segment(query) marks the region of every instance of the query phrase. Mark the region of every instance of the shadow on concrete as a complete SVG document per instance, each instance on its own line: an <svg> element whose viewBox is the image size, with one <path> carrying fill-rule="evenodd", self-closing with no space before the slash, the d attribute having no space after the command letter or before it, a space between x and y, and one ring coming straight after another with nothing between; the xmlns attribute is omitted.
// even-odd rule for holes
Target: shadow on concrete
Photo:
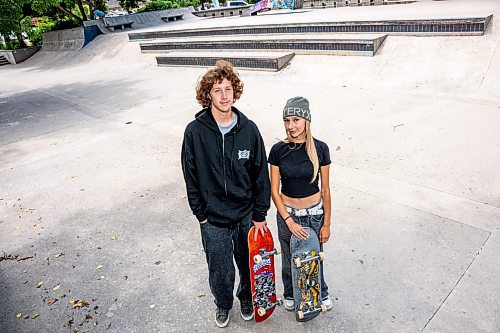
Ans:
<svg viewBox="0 0 500 333"><path fill-rule="evenodd" d="M0 144L7 144L34 137L66 128L84 126L103 118L120 112L134 105L147 101L150 97L147 91L136 87L137 82L130 80L124 81L120 80L110 81L99 80L94 82L84 83L61 84L41 89L28 90L9 95L0 95Z"/></svg>

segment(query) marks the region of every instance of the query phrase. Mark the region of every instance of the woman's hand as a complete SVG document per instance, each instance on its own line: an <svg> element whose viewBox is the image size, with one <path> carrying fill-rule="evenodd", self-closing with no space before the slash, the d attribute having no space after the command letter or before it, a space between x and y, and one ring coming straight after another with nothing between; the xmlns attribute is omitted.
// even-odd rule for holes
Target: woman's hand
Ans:
<svg viewBox="0 0 500 333"><path fill-rule="evenodd" d="M301 225L295 222L294 222L292 218L286 220L287 224L287 225L291 233L297 237L299 239L304 240L308 238L309 236L309 234L305 231Z"/></svg>
<svg viewBox="0 0 500 333"><path fill-rule="evenodd" d="M328 242L329 239L331 234L330 231L330 227L328 226L323 225L321 229L320 230L320 234L319 241L320 243L324 243Z"/></svg>

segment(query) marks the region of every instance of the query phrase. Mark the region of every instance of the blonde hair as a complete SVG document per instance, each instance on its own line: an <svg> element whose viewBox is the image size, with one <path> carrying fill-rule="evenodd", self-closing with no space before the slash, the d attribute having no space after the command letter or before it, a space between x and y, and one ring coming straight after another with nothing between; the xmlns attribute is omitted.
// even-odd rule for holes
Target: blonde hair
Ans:
<svg viewBox="0 0 500 333"><path fill-rule="evenodd" d="M310 160L313 165L313 174L310 183L314 182L319 172L319 161L316 148L312 134L311 129L310 121L305 120L305 149L308 156ZM287 130L287 137L284 142L292 142Z"/></svg>

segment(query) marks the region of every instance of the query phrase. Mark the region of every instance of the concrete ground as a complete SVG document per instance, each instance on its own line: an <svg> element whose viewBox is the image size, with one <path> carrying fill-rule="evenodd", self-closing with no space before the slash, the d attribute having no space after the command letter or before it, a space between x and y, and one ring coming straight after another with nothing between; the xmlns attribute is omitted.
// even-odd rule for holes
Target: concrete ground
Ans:
<svg viewBox="0 0 500 333"><path fill-rule="evenodd" d="M493 1L422 1L407 5L311 10L295 14L173 22L156 29L277 22L405 18L495 16L484 37L388 37L375 57L297 56L280 72L239 71L246 90L236 105L259 125L268 150L277 139L284 137L280 111L287 98L301 94L311 101L314 135L329 144L332 155L333 218L332 239L326 246L325 274L334 300L334 309L310 322L297 324L292 313L280 308L264 323L244 322L239 315L239 303L235 301L228 332L500 332L500 230L500 99L499 2ZM195 83L206 69L157 67L153 55L141 54L137 43L129 43L125 32L101 36L79 52L40 53L23 64L0 68L0 332L193 332L221 331L214 324L214 306L207 282L207 271L197 222L188 208L180 165L180 148L184 129L199 108L194 97ZM267 218L272 231L277 236L274 207ZM278 293L283 291L278 278Z"/></svg>

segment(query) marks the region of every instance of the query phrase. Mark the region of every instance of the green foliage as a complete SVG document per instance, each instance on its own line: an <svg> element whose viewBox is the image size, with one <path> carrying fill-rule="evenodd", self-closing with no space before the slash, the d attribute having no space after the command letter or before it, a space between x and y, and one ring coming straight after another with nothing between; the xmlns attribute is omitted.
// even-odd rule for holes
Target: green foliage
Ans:
<svg viewBox="0 0 500 333"><path fill-rule="evenodd" d="M138 0L119 0L120 6L128 12L130 13L132 10L137 8L141 5L142 5L144 1Z"/></svg>
<svg viewBox="0 0 500 333"><path fill-rule="evenodd" d="M147 3L145 7L138 11L140 12L144 12L169 9L185 7L192 6L198 6L200 2L199 0L151 0L151 1Z"/></svg>
<svg viewBox="0 0 500 333"><path fill-rule="evenodd" d="M38 26L33 28L31 26L30 28L25 30L28 36L29 42L30 40L31 45L35 46L36 45L41 45L43 41L42 36L43 33L46 32L53 30L57 25L57 22L47 17L42 17L44 18L40 18L40 22Z"/></svg>

